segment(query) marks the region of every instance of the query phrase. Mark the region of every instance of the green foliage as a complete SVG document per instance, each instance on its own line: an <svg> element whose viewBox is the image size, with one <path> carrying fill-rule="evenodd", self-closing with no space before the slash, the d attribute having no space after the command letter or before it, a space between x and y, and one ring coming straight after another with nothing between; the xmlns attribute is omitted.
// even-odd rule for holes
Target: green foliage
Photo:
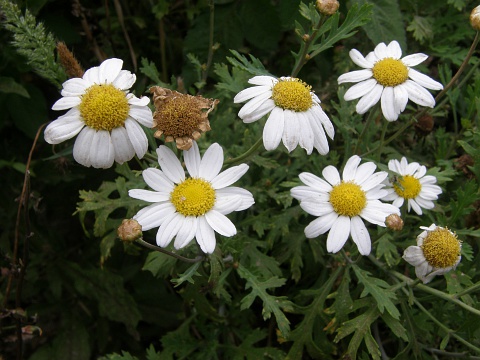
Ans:
<svg viewBox="0 0 480 360"><path fill-rule="evenodd" d="M4 358L49 359L153 360L186 359L418 359L475 357L480 355L479 326L480 152L480 61L474 56L465 61L475 35L467 19L475 3L470 0L443 0L434 2L341 0L339 11L329 17L319 14L315 1L223 0L190 2L115 1L111 4L83 0L80 5L57 0L17 2L0 0L3 30L0 35L0 110L2 193L0 249L1 259L1 354ZM82 168L71 156L76 136L52 146L45 144L42 131L33 149L31 144L41 125L65 113L49 111L66 76L55 58L55 40L61 37L86 69L114 56L123 60L125 69L136 73L135 96L150 96L149 89L153 85L220 101L209 117L211 129L196 141L202 153L215 141L224 148L224 170L245 162L250 167L234 186L250 190L256 202L251 208L227 214L237 230L233 237L215 234L216 248L212 254L203 254L195 239L179 250L171 243L159 252L155 246L158 226L144 231L142 241L119 242L116 228L150 203L128 197L130 189L147 189L141 170L159 165L155 149L164 143L180 155L174 144L153 136L156 129L145 129L150 150L143 156L106 170ZM289 190L302 184L298 174L308 172L320 177L329 164L340 170L354 153L375 164L378 171L388 171L388 160L404 157L425 166L442 190L432 209L423 209L422 216L402 205L403 230L397 231L370 223L366 213L361 213L373 245L370 256L360 256L351 235L338 254L327 253L328 230L313 239L306 238L305 227L317 218L307 214ZM275 150L266 151L261 140L269 114L254 122L242 122L238 115L242 105L232 102L236 94L250 86L252 76L289 76L300 76L321 101L321 107L334 124L335 138L328 141L330 152L321 156L316 149L309 155L299 146L289 153L281 143ZM414 69L442 83L446 91L429 91L436 100L434 108L418 106L411 98L396 122L386 122L379 103L362 115L355 110L359 100L347 101L344 97L353 84L338 86L338 76L361 68L347 55L352 48L367 56L379 42L399 41L403 56L422 52L430 57ZM416 277L415 268L403 259L405 249L415 244L421 228L434 223L454 231L462 242L461 261L455 269L423 285ZM254 98L247 106L259 106Z"/></svg>

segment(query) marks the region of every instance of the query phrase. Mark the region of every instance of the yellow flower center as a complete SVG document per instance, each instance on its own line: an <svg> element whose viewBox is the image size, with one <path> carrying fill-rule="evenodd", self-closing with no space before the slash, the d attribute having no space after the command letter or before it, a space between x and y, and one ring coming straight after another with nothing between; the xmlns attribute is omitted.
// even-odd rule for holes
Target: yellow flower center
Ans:
<svg viewBox="0 0 480 360"><path fill-rule="evenodd" d="M360 186L351 181L347 182L342 181L339 185L334 186L330 194L330 198L329 200L333 207L335 212L340 215L352 217L359 215L366 205L366 196L364 191L360 187Z"/></svg>
<svg viewBox="0 0 480 360"><path fill-rule="evenodd" d="M178 212L185 216L201 216L208 212L215 204L215 191L210 183L200 178L189 178L176 186L170 195L170 200Z"/></svg>
<svg viewBox="0 0 480 360"><path fill-rule="evenodd" d="M88 88L82 98L79 108L81 116L87 126L96 130L105 130L110 131L115 128L123 126L128 116L130 108L125 93L111 84L101 85L96 84Z"/></svg>
<svg viewBox="0 0 480 360"><path fill-rule="evenodd" d="M189 96L177 96L169 98L159 109L158 107L155 117L157 121L156 127L163 132L164 136L171 136L174 138L186 136L191 136L193 132L197 130L200 122L202 121L204 117L198 101L195 97Z"/></svg>
<svg viewBox="0 0 480 360"><path fill-rule="evenodd" d="M412 175L407 175L398 178L396 184L394 184L394 189L397 194L405 199L413 199L417 197L420 192L422 188L420 181Z"/></svg>
<svg viewBox="0 0 480 360"><path fill-rule="evenodd" d="M457 239L457 236L446 228L437 227L435 230L428 232L423 244L421 247L424 255L428 263L435 268L447 268L455 265L461 252L461 241Z"/></svg>
<svg viewBox="0 0 480 360"><path fill-rule="evenodd" d="M299 79L297 78L292 78L288 79L280 80L273 86L272 93L272 98L274 101L275 105L284 109L291 110L297 112L302 112L306 111L312 107L313 102L311 94L311 87Z"/></svg>
<svg viewBox="0 0 480 360"><path fill-rule="evenodd" d="M386 87L393 87L403 83L407 80L408 76L408 68L404 65L402 61L391 58L385 58L376 62L372 70L373 72L373 77L382 85Z"/></svg>

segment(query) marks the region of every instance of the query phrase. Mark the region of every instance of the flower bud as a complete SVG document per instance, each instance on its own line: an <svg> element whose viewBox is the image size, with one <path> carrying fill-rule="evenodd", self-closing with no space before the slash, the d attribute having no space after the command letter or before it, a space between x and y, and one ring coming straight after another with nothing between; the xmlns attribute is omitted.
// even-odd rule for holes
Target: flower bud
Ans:
<svg viewBox="0 0 480 360"><path fill-rule="evenodd" d="M387 227L395 231L399 231L403 229L404 222L400 216L396 214L391 214L386 218L385 222Z"/></svg>
<svg viewBox="0 0 480 360"><path fill-rule="evenodd" d="M471 25L475 30L479 31L480 29L480 5L473 9L470 15L470 21Z"/></svg>
<svg viewBox="0 0 480 360"><path fill-rule="evenodd" d="M125 242L132 242L141 237L142 237L142 228L141 226L136 220L132 219L124 219L121 224L118 228L117 230L117 234L120 239L121 240Z"/></svg>
<svg viewBox="0 0 480 360"><path fill-rule="evenodd" d="M317 0L316 2L316 6L319 12L324 15L332 15L337 12L337 11L339 7L340 6L338 1L336 0Z"/></svg>

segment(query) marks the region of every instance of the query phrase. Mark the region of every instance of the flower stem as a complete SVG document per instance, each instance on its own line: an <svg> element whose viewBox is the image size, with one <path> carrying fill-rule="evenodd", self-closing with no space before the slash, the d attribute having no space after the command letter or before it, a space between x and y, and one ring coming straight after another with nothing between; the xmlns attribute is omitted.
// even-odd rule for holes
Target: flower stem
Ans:
<svg viewBox="0 0 480 360"><path fill-rule="evenodd" d="M202 261L204 258L204 256L200 255L193 259L184 257L180 255L173 253L162 248L149 243L140 238L135 240L137 243L147 248L160 252L178 259L185 262L192 263L196 263Z"/></svg>
<svg viewBox="0 0 480 360"><path fill-rule="evenodd" d="M310 47L316 38L318 32L321 27L327 18L328 17L322 14L319 20L312 33L308 38L302 45L298 59L297 59L293 70L290 77L296 77L299 72L306 63L310 58L308 54Z"/></svg>
<svg viewBox="0 0 480 360"><path fill-rule="evenodd" d="M239 163L251 156L259 147L262 143L263 138L261 136L252 146L251 148L241 155L237 157L229 159L224 161L224 166L231 165L237 163Z"/></svg>

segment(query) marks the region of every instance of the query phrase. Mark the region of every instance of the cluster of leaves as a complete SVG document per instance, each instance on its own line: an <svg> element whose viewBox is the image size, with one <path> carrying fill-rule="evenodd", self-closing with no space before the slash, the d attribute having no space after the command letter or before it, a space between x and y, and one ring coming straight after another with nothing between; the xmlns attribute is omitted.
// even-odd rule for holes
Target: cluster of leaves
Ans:
<svg viewBox="0 0 480 360"><path fill-rule="evenodd" d="M438 355L468 356L479 352L478 291L478 247L480 212L478 181L480 174L480 82L479 61L473 57L459 81L428 115L436 122L432 132L415 125L404 130L402 138L394 136L418 110L410 104L405 115L389 126L385 142L380 136L385 119L379 118L364 130L364 118L355 112L355 104L343 101L344 88L336 85L338 75L355 69L348 56L348 49L355 48L365 54L380 42L399 41L405 53L425 52L435 60L420 69L447 84L462 62L475 35L467 20L474 3L466 0L445 0L419 5L408 0L348 1L317 30L320 17L313 3L287 0L184 2L113 1L114 8L91 1L75 2L73 10L61 1L28 1L28 10L22 13L11 1L0 0L5 32L0 33L0 68L7 76L0 77L0 130L3 134L0 168L7 168L2 195L5 202L0 215L4 230L0 236L2 289L7 288L12 273L13 240L19 232L29 257L20 306L27 311L20 319L13 310L15 289L7 299L2 294L1 355L19 354L14 324L22 324L25 356L32 360L57 359L217 359L375 358L426 358ZM139 171L156 163L134 161L103 172L82 168L71 161L72 142L59 145L51 157L51 148L41 141L29 166L31 187L24 228L14 227L29 147L39 125L55 117L45 109L59 97L55 90L65 77L54 56L54 35L67 43L86 67L96 65L105 57L121 57L133 71L141 54L136 92L140 93L153 84L221 100L211 118L212 130L198 142L201 149L216 141L224 147L227 159L246 153L262 134L262 122L245 125L236 116L239 108L232 100L252 75L273 74L279 77L301 69L298 76L313 86L337 131L328 156L308 155L300 148L289 154L281 147L272 152L260 151L246 159L251 169L240 181L255 197L255 206L231 217L239 232L234 238L217 237L217 250L204 261L192 264L116 240L116 230L122 219L132 217L143 204L128 197L128 189L145 187ZM356 248L347 242L350 258L326 253L324 237L307 240L302 230L311 220L290 196L289 189L299 184L298 174L306 170L318 175L327 164L339 167L355 151L385 170L388 159L406 156L427 166L444 190L436 208L421 217L407 213L402 233L371 227L373 255L357 258ZM412 284L413 268L400 259L404 248L413 244L419 227L435 223L450 227L463 239L462 262L456 271L435 280L430 286ZM214 4L214 53L209 52L212 9ZM196 257L198 250L194 244L182 250L182 256ZM152 156L157 144L149 132ZM145 234L145 240L154 242L154 231ZM27 332L34 325L43 333Z"/></svg>

